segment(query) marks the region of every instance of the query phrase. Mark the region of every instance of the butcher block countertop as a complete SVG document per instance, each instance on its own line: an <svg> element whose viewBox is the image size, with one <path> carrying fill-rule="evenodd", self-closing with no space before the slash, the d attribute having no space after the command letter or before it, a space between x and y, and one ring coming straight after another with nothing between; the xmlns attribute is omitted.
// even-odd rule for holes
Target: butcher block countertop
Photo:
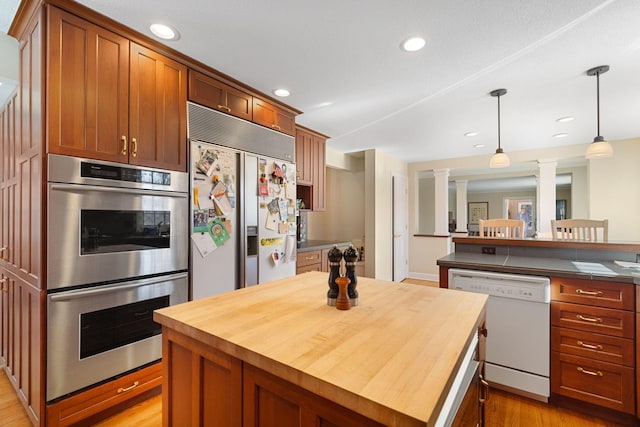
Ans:
<svg viewBox="0 0 640 427"><path fill-rule="evenodd" d="M310 272L296 276L162 309L155 312L154 319L165 327L186 335L321 396L386 425L430 426L434 423L461 362L465 349L484 320L487 295L363 278L358 278L359 305L344 312L326 305L327 273Z"/></svg>

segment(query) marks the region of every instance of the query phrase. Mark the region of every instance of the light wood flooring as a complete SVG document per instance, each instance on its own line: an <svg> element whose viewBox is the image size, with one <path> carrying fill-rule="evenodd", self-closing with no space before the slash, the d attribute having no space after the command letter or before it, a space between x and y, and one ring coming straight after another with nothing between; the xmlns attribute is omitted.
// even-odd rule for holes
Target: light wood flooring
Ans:
<svg viewBox="0 0 640 427"><path fill-rule="evenodd" d="M492 389L487 403L486 414L486 421L487 427L619 427L619 424L592 417L576 411L564 408L560 408L553 404L546 404L499 390ZM153 427L162 425L162 399L160 395L142 402L97 424L101 427ZM0 375L0 427L29 427L30 423L3 369ZM406 278L405 282L437 287L438 282Z"/></svg>

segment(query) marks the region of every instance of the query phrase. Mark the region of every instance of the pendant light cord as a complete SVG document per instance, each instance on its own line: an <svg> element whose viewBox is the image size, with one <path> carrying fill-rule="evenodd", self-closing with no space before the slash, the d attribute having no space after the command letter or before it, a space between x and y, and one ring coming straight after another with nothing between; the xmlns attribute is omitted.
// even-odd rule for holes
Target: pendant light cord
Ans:
<svg viewBox="0 0 640 427"><path fill-rule="evenodd" d="M498 149L502 148L501 147L501 135L500 116L501 116L500 111L500 95L497 96L498 102Z"/></svg>
<svg viewBox="0 0 640 427"><path fill-rule="evenodd" d="M597 86L597 136L600 136L600 107L599 88L599 78L600 72L598 72L597 74L596 72Z"/></svg>

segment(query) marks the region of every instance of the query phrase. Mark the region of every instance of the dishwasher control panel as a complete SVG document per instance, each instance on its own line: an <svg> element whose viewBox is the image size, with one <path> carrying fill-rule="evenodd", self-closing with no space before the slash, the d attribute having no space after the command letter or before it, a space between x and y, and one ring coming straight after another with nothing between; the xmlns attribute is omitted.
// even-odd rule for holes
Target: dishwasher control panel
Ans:
<svg viewBox="0 0 640 427"><path fill-rule="evenodd" d="M473 270L449 269L449 288L485 294L492 296L524 300L535 302L550 303L550 280L546 277L496 273Z"/></svg>

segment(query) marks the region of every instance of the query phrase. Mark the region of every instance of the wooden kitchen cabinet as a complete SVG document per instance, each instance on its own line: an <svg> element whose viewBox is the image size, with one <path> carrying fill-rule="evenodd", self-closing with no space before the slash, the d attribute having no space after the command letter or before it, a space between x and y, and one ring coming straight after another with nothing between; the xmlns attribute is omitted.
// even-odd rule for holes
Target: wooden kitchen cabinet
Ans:
<svg viewBox="0 0 640 427"><path fill-rule="evenodd" d="M300 252L297 254L296 265L296 274L300 274L305 272L314 271L322 271L322 254L321 250L311 250L313 251Z"/></svg>
<svg viewBox="0 0 640 427"><path fill-rule="evenodd" d="M243 371L243 414L246 426L265 427L280 427L284 425L294 427L314 426L369 427L382 426L381 424L309 392L249 364L245 364Z"/></svg>
<svg viewBox="0 0 640 427"><path fill-rule="evenodd" d="M253 96L253 122L292 136L295 136L295 115L291 112L285 110L263 100Z"/></svg>
<svg viewBox="0 0 640 427"><path fill-rule="evenodd" d="M48 151L52 153L166 169L186 171L186 113L187 67L137 44L121 36L54 7L49 7L48 66L47 76L49 132Z"/></svg>
<svg viewBox="0 0 640 427"><path fill-rule="evenodd" d="M240 118L245 120L252 121L253 117L253 97L249 94L239 90L220 81L199 72L193 70L189 70L188 77L188 100L208 107Z"/></svg>
<svg viewBox="0 0 640 427"><path fill-rule="evenodd" d="M304 200L306 208L315 211L326 211L326 136L301 126L296 126L296 160L297 182L297 198Z"/></svg>
<svg viewBox="0 0 640 427"><path fill-rule="evenodd" d="M552 393L632 414L636 413L636 393L634 381L636 362L634 354L636 330L634 285L629 284L591 280L560 278L551 278L551 389Z"/></svg>
<svg viewBox="0 0 640 427"><path fill-rule="evenodd" d="M313 170L312 161L313 151L312 153L313 134L298 127L296 129L295 152L297 179L296 185L313 185L312 174Z"/></svg>
<svg viewBox="0 0 640 427"><path fill-rule="evenodd" d="M313 211L326 211L326 206L326 140L314 136L313 147Z"/></svg>

